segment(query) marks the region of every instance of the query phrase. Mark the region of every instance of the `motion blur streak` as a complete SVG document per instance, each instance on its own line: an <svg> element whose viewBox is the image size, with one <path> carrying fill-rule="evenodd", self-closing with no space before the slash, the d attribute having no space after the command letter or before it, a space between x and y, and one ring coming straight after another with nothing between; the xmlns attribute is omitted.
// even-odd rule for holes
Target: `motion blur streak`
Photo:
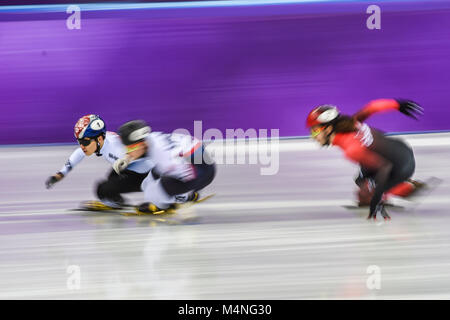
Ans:
<svg viewBox="0 0 450 320"><path fill-rule="evenodd" d="M105 119L109 130L116 130L122 122L136 118L147 119L155 130L171 131L178 128L192 129L195 120L202 120L205 128L218 128L224 132L228 128L279 128L281 136L307 135L302 121L312 106L322 103L336 103L346 114L355 111L372 99L403 97L419 102L425 109L425 116L418 122L406 119L400 114L373 117L369 124L389 132L448 129L449 109L445 107L450 98L448 87L450 71L450 44L448 37L450 20L450 1L407 2L381 2L381 30L368 30L366 25L368 3L351 1L249 6L109 10L81 11L81 30L68 30L66 24L67 14L64 7L58 12L16 12L0 11L0 69L2 110L15 110L0 119L0 144L71 142L73 123L83 114L98 113Z"/></svg>
<svg viewBox="0 0 450 320"><path fill-rule="evenodd" d="M82 162L73 174L50 191L44 189L43 179L63 161L74 147L3 148L0 157L1 194L0 205L0 298L63 299L365 299L413 299L450 298L450 239L447 226L450 222L448 213L450 185L449 148L435 145L435 141L450 141L450 134L406 136L408 142L415 147L417 166L416 178L440 177L445 180L432 194L417 205L397 200L406 210L390 211L392 222L375 224L366 222L367 210L346 210L342 205L350 204L356 187L351 178L358 169L344 160L337 149L320 150L307 140L286 140L281 142L280 171L276 176L260 176L258 166L240 165L219 165L217 180L203 194L217 192L216 197L192 208L201 219L192 225L172 226L150 221L149 217L126 217L108 214L83 213L66 210L76 207L81 200L93 198L92 185L107 170L102 159L95 158ZM381 271L381 290L367 289L367 267L377 265ZM74 264L80 271L80 290L68 290L66 283L69 276L65 270ZM142 194L134 194L129 198L136 201L142 198ZM37 158L42 161L28 165Z"/></svg>

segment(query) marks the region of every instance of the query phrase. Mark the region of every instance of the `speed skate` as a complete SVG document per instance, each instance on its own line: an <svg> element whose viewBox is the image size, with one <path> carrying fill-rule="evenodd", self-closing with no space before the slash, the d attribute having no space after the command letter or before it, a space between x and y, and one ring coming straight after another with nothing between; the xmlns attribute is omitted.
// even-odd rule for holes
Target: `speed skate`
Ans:
<svg viewBox="0 0 450 320"><path fill-rule="evenodd" d="M216 194L211 194L206 196L202 197L197 200L184 203L169 207L168 209L156 211L151 213L139 211L139 206L128 204L122 205L122 208L113 208L106 205L99 201L93 200L82 202L79 208L73 209L70 211L80 211L100 213L108 213L119 214L123 216L147 216L162 222L169 222L168 218L176 217L178 221L182 222L198 220L199 216L186 213L193 205L201 203L213 197ZM175 222L172 218L171 222Z"/></svg>
<svg viewBox="0 0 450 320"><path fill-rule="evenodd" d="M424 187L420 189L409 197L404 199L400 198L402 203L399 203L398 199L394 200L395 201L389 200L383 205L388 209L394 211L401 211L412 212L419 205L441 184L443 180L439 178L433 176L428 178L424 182ZM352 210L356 210L361 209L366 211L369 206L367 205L363 206L359 206L357 203L352 205L343 205L344 208Z"/></svg>

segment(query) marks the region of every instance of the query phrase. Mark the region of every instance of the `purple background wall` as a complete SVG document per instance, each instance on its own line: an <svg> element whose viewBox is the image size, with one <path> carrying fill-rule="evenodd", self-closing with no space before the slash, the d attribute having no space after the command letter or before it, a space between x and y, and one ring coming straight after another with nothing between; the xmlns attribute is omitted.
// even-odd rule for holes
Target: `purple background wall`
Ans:
<svg viewBox="0 0 450 320"><path fill-rule="evenodd" d="M346 113L352 113L374 98L403 97L422 103L427 114L418 122L397 113L376 116L368 123L389 132L450 129L448 102L450 98L450 5L449 1L393 2L374 1L369 3L317 3L291 5L96 11L81 10L82 30L67 30L65 6L53 12L18 10L0 10L0 144L67 142L73 141L73 125L80 116L90 113L100 114L106 121L110 130L116 130L121 123L136 118L146 119L155 130L171 131L177 128L193 129L193 120L203 120L203 129L250 128L279 128L282 136L308 135L303 125L306 115L313 106L322 103L335 103ZM381 8L381 30L367 30L366 25L368 4L378 4Z"/></svg>

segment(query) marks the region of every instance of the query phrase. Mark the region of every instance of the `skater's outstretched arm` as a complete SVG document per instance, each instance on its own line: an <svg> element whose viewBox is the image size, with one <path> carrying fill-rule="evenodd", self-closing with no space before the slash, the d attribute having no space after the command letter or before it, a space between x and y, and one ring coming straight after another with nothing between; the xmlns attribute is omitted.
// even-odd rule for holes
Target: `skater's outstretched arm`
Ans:
<svg viewBox="0 0 450 320"><path fill-rule="evenodd" d="M84 159L85 155L81 148L77 148L71 155L67 161L61 169L55 174L49 177L48 178L45 183L47 189L50 189L54 184L62 179L79 163Z"/></svg>
<svg viewBox="0 0 450 320"><path fill-rule="evenodd" d="M371 116L376 113L394 110L398 110L404 114L417 120L416 114L423 114L423 108L416 103L412 101L408 100L394 99L378 99L370 102L362 109L352 116L357 121L362 122Z"/></svg>

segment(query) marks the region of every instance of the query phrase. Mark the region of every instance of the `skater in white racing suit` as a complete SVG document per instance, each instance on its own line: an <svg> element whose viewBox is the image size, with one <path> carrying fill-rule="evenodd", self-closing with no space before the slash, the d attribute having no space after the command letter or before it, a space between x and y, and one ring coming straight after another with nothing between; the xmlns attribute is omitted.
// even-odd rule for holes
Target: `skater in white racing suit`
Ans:
<svg viewBox="0 0 450 320"><path fill-rule="evenodd" d="M94 154L101 156L107 161L112 164L117 160L125 157L125 148L117 134L106 130L105 122L97 115L90 114L82 117L77 122L74 128L74 135L80 145L71 155L66 163L56 174L49 177L46 181L46 185L47 189L51 188L54 184L62 179L77 165L87 156ZM120 194L131 192L141 192L140 187L142 182L147 176L149 171L147 165L141 161L137 161L130 164L124 172L119 175L112 169L106 180L100 182L96 187L96 193L100 201L94 201L86 202L85 206L98 210L115 208L119 208L126 202Z"/></svg>
<svg viewBox="0 0 450 320"><path fill-rule="evenodd" d="M138 211L146 213L150 213L174 207L179 203L197 200L199 196L198 191L210 184L214 179L216 171L215 164L204 149L202 142L190 135L172 134L166 134L159 132L151 132L150 128L143 120L134 120L126 123L120 127L118 132L123 143L127 149L127 154L124 158L118 159L112 167L120 174L134 162L138 161L145 162L151 172L144 180L141 187L144 194L145 202L140 205Z"/></svg>

